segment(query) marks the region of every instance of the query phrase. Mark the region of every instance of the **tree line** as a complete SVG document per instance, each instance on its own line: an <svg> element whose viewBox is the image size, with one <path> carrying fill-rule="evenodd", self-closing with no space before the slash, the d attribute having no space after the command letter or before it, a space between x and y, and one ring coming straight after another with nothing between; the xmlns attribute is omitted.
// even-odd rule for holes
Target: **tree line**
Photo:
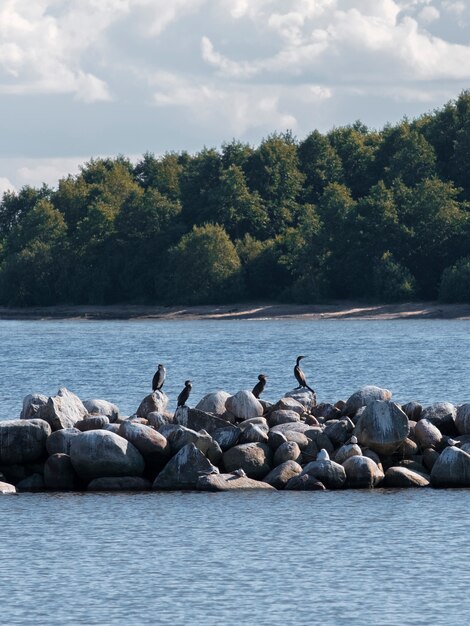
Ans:
<svg viewBox="0 0 470 626"><path fill-rule="evenodd" d="M147 153L135 164L125 157L94 159L81 166L79 174L61 179L55 188L26 186L16 192L6 192L0 204L0 304L14 306L50 305L59 303L84 304L141 303L173 304L222 303L246 299L311 303L333 299L357 298L388 302L415 299L437 299L470 302L470 92L463 92L456 100L431 113L374 131L359 122L323 134L315 130L300 142L289 132L271 134L255 147L235 140L216 149L207 147L195 154L170 152L160 157Z"/></svg>

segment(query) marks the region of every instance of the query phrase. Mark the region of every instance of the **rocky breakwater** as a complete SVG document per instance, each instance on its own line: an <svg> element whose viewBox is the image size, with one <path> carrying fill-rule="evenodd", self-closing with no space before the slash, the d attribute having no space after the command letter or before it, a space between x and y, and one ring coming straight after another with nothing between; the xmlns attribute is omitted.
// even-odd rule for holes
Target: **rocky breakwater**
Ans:
<svg viewBox="0 0 470 626"><path fill-rule="evenodd" d="M0 494L34 491L192 490L219 491L246 489L319 491L345 489L448 487L470 487L470 404L455 406L447 401L425 406L415 402L400 405L394 402L390 391L369 385L354 393L345 401L317 404L314 394L305 389L290 391L274 404L255 398L250 391L242 390L232 395L224 391L208 394L193 408L185 406L169 412L169 398L159 390L145 397L132 416L122 416L117 406L105 400L93 399L83 401L64 387L53 397L36 394L26 395L19 419L0 421Z"/></svg>

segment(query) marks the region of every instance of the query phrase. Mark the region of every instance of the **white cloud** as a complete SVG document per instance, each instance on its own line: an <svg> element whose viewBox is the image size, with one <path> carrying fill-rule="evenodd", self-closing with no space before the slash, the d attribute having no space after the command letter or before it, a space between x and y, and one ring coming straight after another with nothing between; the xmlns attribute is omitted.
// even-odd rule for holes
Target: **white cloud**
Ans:
<svg viewBox="0 0 470 626"><path fill-rule="evenodd" d="M436 7L432 6L426 6L419 12L419 16L420 20L426 24L429 24L439 19L440 17L440 12Z"/></svg>
<svg viewBox="0 0 470 626"><path fill-rule="evenodd" d="M15 191L15 186L11 183L9 179L4 177L0 177L0 199L6 191Z"/></svg>

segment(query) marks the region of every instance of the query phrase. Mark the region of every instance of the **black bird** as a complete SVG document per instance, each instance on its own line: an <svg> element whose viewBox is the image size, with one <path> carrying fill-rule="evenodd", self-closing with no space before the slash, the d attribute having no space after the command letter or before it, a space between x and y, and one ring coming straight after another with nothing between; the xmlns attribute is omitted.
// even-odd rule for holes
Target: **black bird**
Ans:
<svg viewBox="0 0 470 626"><path fill-rule="evenodd" d="M192 387L192 381L190 380L186 380L185 382L185 386L184 388L180 393L177 400L177 406L180 407L185 406L187 400L188 400Z"/></svg>
<svg viewBox="0 0 470 626"><path fill-rule="evenodd" d="M166 370L163 364L158 364L157 370L153 377L152 384L152 390L154 391L161 390L165 381L166 375Z"/></svg>
<svg viewBox="0 0 470 626"><path fill-rule="evenodd" d="M302 388L306 388L315 394L315 391L310 387L309 387L306 381L305 375L300 366L300 361L306 357L304 356L298 356L296 360L296 364L294 368L294 374L299 384L298 389Z"/></svg>
<svg viewBox="0 0 470 626"><path fill-rule="evenodd" d="M258 381L259 381L255 386L252 391L252 394L258 399L263 392L266 385L267 379L266 375L262 374L261 373L258 377Z"/></svg>

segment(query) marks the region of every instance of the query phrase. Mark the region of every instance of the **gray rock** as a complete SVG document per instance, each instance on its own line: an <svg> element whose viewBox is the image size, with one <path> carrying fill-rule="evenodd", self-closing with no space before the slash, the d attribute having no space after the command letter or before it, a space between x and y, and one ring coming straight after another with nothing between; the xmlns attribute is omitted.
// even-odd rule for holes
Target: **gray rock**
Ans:
<svg viewBox="0 0 470 626"><path fill-rule="evenodd" d="M431 482L434 487L470 487L470 454L456 447L452 446L444 449L437 460L432 467L431 476Z"/></svg>
<svg viewBox="0 0 470 626"><path fill-rule="evenodd" d="M227 491L231 490L264 489L272 490L274 488L269 484L256 480L251 479L245 476L239 476L229 473L227 474L212 474L200 476L198 480L197 487L198 490L207 491Z"/></svg>
<svg viewBox="0 0 470 626"><path fill-rule="evenodd" d="M322 427L309 425L304 422L300 421L301 422L292 422L281 424L274 426L271 430L275 432L278 432L283 434L287 432L300 432L304 434L308 437L313 437L317 434L322 432Z"/></svg>
<svg viewBox="0 0 470 626"><path fill-rule="evenodd" d="M470 435L470 403L466 403L459 406L456 413L455 420L455 425L459 434L462 435Z"/></svg>
<svg viewBox="0 0 470 626"><path fill-rule="evenodd" d="M135 476L125 476L121 477L103 477L94 479L88 484L87 491L148 491L151 489L152 483L148 480L144 478Z"/></svg>
<svg viewBox="0 0 470 626"><path fill-rule="evenodd" d="M1 481L0 482L0 495L16 493L16 489L15 486L5 482Z"/></svg>
<svg viewBox="0 0 470 626"><path fill-rule="evenodd" d="M274 453L273 462L274 467L278 466L282 464L287 461L294 461L298 463L301 457L301 451L297 443L291 441L287 441L280 445Z"/></svg>
<svg viewBox="0 0 470 626"><path fill-rule="evenodd" d="M300 422L300 417L298 413L294 411L290 410L277 410L270 413L268 420L269 427L271 428L278 425L286 423Z"/></svg>
<svg viewBox="0 0 470 626"><path fill-rule="evenodd" d="M52 397L49 397L47 403L39 408L37 414L39 417L49 423L53 431L74 427L78 421L84 419L88 412L79 397L64 387L59 389L58 394Z"/></svg>
<svg viewBox="0 0 470 626"><path fill-rule="evenodd" d="M259 426L253 425L249 425L247 428L243 429L239 439L239 444L250 443L268 443L268 435L266 431Z"/></svg>
<svg viewBox="0 0 470 626"><path fill-rule="evenodd" d="M16 485L17 491L22 492L29 492L44 491L45 489L44 478L42 474L36 473L22 480Z"/></svg>
<svg viewBox="0 0 470 626"><path fill-rule="evenodd" d="M44 466L44 482L46 489L57 491L72 491L76 488L78 478L74 469L69 455L61 453L57 453L48 458Z"/></svg>
<svg viewBox="0 0 470 626"><path fill-rule="evenodd" d="M172 455L176 454L180 449L192 442L209 460L212 464L217 465L222 461L222 451L218 443L204 430L197 432L179 425L169 434L168 441Z"/></svg>
<svg viewBox="0 0 470 626"><path fill-rule="evenodd" d="M259 416L263 416L264 411L263 407L257 398L253 394L250 390L242 390L226 399L225 406L226 410L228 411L238 419L243 420Z"/></svg>
<svg viewBox="0 0 470 626"><path fill-rule="evenodd" d="M321 481L317 480L315 477L308 474L300 474L292 477L287 483L284 490L291 491L289 490L302 491L324 491L326 488Z"/></svg>
<svg viewBox="0 0 470 626"><path fill-rule="evenodd" d="M169 400L167 395L163 392L158 390L148 395L142 400L135 414L140 417L147 418L148 414L155 412L160 413L164 413L167 407Z"/></svg>
<svg viewBox="0 0 470 626"><path fill-rule="evenodd" d="M112 423L105 426L104 425L104 430L115 433L115 434L119 434L120 424L118 423Z"/></svg>
<svg viewBox="0 0 470 626"><path fill-rule="evenodd" d="M458 411L455 406L448 402L438 402L432 404L429 406L424 408L422 414L422 419L426 419L439 429L443 435L453 435L455 431L455 427L454 420Z"/></svg>
<svg viewBox="0 0 470 626"><path fill-rule="evenodd" d="M367 489L376 487L384 478L384 474L383 472L374 461L367 457L354 455L348 458L344 461L343 466L345 470L347 478L347 486L354 489Z"/></svg>
<svg viewBox="0 0 470 626"><path fill-rule="evenodd" d="M192 442L182 448L165 466L159 474L152 485L152 489L183 490L197 488L199 476L214 473L219 474L218 469L214 467L199 449Z"/></svg>
<svg viewBox="0 0 470 626"><path fill-rule="evenodd" d="M169 446L167 440L163 435L152 428L142 424L126 421L121 424L119 428L119 435L131 443L140 453L143 457L147 465L153 467L160 467L166 460L169 455Z"/></svg>
<svg viewBox="0 0 470 626"><path fill-rule="evenodd" d="M72 438L70 449L70 456L74 469L81 478L90 480L94 478L105 477L140 476L144 470L144 460L140 452L128 441L124 438L111 432L103 430L95 430L86 432Z"/></svg>
<svg viewBox="0 0 470 626"><path fill-rule="evenodd" d="M89 416L84 419L77 422L75 428L81 432L85 432L91 430L98 430L106 427L109 423L109 418L104 415L96 415L94 416Z"/></svg>
<svg viewBox="0 0 470 626"><path fill-rule="evenodd" d="M354 429L354 423L348 418L344 418L340 420L329 420L326 425L323 432L330 440L334 446L342 446L349 440Z"/></svg>
<svg viewBox="0 0 470 626"><path fill-rule="evenodd" d="M442 441L442 432L427 419L421 419L416 425L414 429L414 436L418 444L423 448L428 448L432 447L436 448L440 446Z"/></svg>
<svg viewBox="0 0 470 626"><path fill-rule="evenodd" d="M311 411L312 415L317 418L322 418L326 421L333 419L340 419L342 412L335 406L331 404L327 403L321 403L313 408Z"/></svg>
<svg viewBox="0 0 470 626"><path fill-rule="evenodd" d="M8 465L32 463L41 458L46 452L46 441L51 432L50 426L44 420L32 418L34 419L0 421L0 465Z"/></svg>
<svg viewBox="0 0 470 626"><path fill-rule="evenodd" d="M39 409L43 406L47 404L48 397L42 394L36 393L27 395L23 400L22 410L20 414L20 419L30 419L36 417Z"/></svg>
<svg viewBox="0 0 470 626"><path fill-rule="evenodd" d="M170 421L164 414L156 412L152 412L147 414L148 425L158 430L162 426L166 424L171 423Z"/></svg>
<svg viewBox="0 0 470 626"><path fill-rule="evenodd" d="M284 410L297 412L299 416L304 414L306 410L304 404L292 397L284 397L270 407L268 411L268 415L276 411Z"/></svg>
<svg viewBox="0 0 470 626"><path fill-rule="evenodd" d="M293 431L288 431L283 435L287 441L291 441L297 443L301 451L302 451L308 447L310 441L308 437L304 434L299 432Z"/></svg>
<svg viewBox="0 0 470 626"><path fill-rule="evenodd" d="M420 420L421 418L423 408L422 405L415 401L413 401L401 406L402 409L409 419L409 420L416 421Z"/></svg>
<svg viewBox="0 0 470 626"><path fill-rule="evenodd" d="M237 444L240 436L241 432L239 428L235 428L231 427L224 427L215 429L212 433L212 437L214 441L218 443L222 451L225 451Z"/></svg>
<svg viewBox="0 0 470 626"><path fill-rule="evenodd" d="M344 464L347 459L354 456L362 456L362 450L358 444L346 444L340 447L336 452L334 456L334 461L340 464Z"/></svg>
<svg viewBox="0 0 470 626"><path fill-rule="evenodd" d="M285 396L287 398L292 398L296 400L303 405L305 411L308 411L312 409L316 406L316 393L312 392L305 388L300 389L294 389L286 393Z"/></svg>
<svg viewBox="0 0 470 626"><path fill-rule="evenodd" d="M424 467L426 468L428 472L431 472L432 468L439 457L439 452L432 448L427 448L423 450L422 457Z"/></svg>
<svg viewBox="0 0 470 626"><path fill-rule="evenodd" d="M387 401L391 399L392 395L391 391L374 386L365 386L350 396L347 401L343 413L349 416L353 416L361 407L366 406L376 401Z"/></svg>
<svg viewBox="0 0 470 626"><path fill-rule="evenodd" d="M423 474L415 472L407 468L396 466L388 468L385 473L385 477L381 486L388 488L403 488L426 487L430 485L429 478Z"/></svg>
<svg viewBox="0 0 470 626"><path fill-rule="evenodd" d="M230 396L230 394L221 390L216 392L207 394L198 402L195 408L206 413L212 413L221 417L223 417L226 412L225 405L227 400Z"/></svg>
<svg viewBox="0 0 470 626"><path fill-rule="evenodd" d="M110 423L114 423L119 417L119 408L114 404L108 401L100 399L90 399L83 402L85 407L89 414L94 415L102 415L108 417Z"/></svg>
<svg viewBox="0 0 470 626"><path fill-rule="evenodd" d="M73 427L74 428L61 429L50 434L46 441L46 448L49 455L52 455L58 453L63 453L69 455L70 451L71 440L82 432L77 429Z"/></svg>
<svg viewBox="0 0 470 626"><path fill-rule="evenodd" d="M287 442L287 438L284 434L280 433L270 430L268 433L268 444L273 451L274 451L281 445L286 442ZM307 441L308 443L308 438Z"/></svg>
<svg viewBox="0 0 470 626"><path fill-rule="evenodd" d="M368 404L359 420L354 432L362 446L368 447L381 454L391 454L395 452L403 441L408 437L409 431L409 427L408 418L398 405L392 402L386 401L374 401Z"/></svg>
<svg viewBox="0 0 470 626"><path fill-rule="evenodd" d="M328 489L341 489L346 481L346 474L343 466L330 460L319 460L308 463L303 470L302 474L307 474L319 481Z"/></svg>
<svg viewBox="0 0 470 626"><path fill-rule="evenodd" d="M262 430L267 434L269 430L268 422L267 422L266 418L262 417L255 417L257 418L252 418L238 422L238 426L242 432L246 429L252 426L256 426Z"/></svg>
<svg viewBox="0 0 470 626"><path fill-rule="evenodd" d="M302 467L296 462L292 460L288 460L274 468L263 480L277 489L284 489L291 478L300 475L302 472Z"/></svg>
<svg viewBox="0 0 470 626"><path fill-rule="evenodd" d="M224 465L227 472L231 472L238 469L243 469L249 478L260 479L267 475L271 469L272 457L271 449L265 444L259 443L236 445L224 453L223 458Z"/></svg>
<svg viewBox="0 0 470 626"><path fill-rule="evenodd" d="M228 432L232 432L233 436L237 435L237 439L240 434L240 429L230 423L226 420L199 410L186 407L179 407L175 414L175 423L179 424L195 431L205 430L212 436L215 431L222 428ZM219 442L222 448L224 447Z"/></svg>
<svg viewBox="0 0 470 626"><path fill-rule="evenodd" d="M405 459L410 459L417 455L419 451L418 444L407 437L399 446L396 453L401 457Z"/></svg>

